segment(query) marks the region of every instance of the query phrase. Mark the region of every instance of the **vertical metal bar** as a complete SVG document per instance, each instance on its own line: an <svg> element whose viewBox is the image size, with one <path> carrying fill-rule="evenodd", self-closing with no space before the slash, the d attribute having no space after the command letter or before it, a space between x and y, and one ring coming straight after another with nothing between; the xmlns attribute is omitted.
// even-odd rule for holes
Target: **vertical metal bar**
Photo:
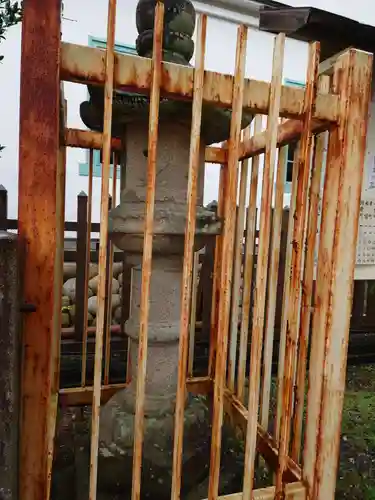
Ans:
<svg viewBox="0 0 375 500"><path fill-rule="evenodd" d="M47 430L48 440L48 447L46 451L47 457L47 485L46 500L50 498L56 426L56 422L58 409L58 397L60 373L61 322L62 316L61 305L62 299L61 292L63 281L64 245L65 200L66 178L66 146L60 143L58 154L58 161L56 191L56 255L54 273L54 290L55 298L54 303L52 355L51 373L52 381L52 393L49 406ZM64 98L63 88L61 84L60 97L60 139L66 126L67 116L67 102Z"/></svg>
<svg viewBox="0 0 375 500"><path fill-rule="evenodd" d="M87 224L86 257L85 261L86 271L85 293L84 308L84 324L82 346L82 355L81 378L81 385L83 388L86 384L87 356L88 319L88 284L90 260L91 248L91 230L92 208L92 198L93 176L93 150L90 148L89 155L89 166L88 189L87 212Z"/></svg>
<svg viewBox="0 0 375 500"><path fill-rule="evenodd" d="M193 259L196 219L197 184L199 165L200 143L204 74L204 65L207 27L207 18L203 13L199 18L197 41L196 65L194 75L194 84L192 122L190 145L188 185L187 194L187 221L185 230L184 253L182 285L179 354L178 379L176 400L174 440L172 480L172 488L171 499L176 500L180 498L184 419L184 412L186 397L186 375L188 348L189 311L191 296L191 271Z"/></svg>
<svg viewBox="0 0 375 500"><path fill-rule="evenodd" d="M105 77L104 98L103 151L100 218L99 267L97 299L98 301L95 346L94 380L92 410L91 443L90 465L89 500L96 500L99 433L99 417L101 393L102 364L106 285L108 226L109 175L110 171L111 138L112 116L113 81L114 77L114 51L116 8L116 0L109 0L108 5L107 38L107 43L105 59L105 66L106 72Z"/></svg>
<svg viewBox="0 0 375 500"><path fill-rule="evenodd" d="M261 358L266 295L271 217L271 210L277 142L278 124L281 97L283 62L284 58L285 34L279 34L275 39L269 110L267 129L265 160L263 175L263 179L260 222L260 230L256 274L256 283L252 332L250 363L252 375L249 379L249 396L247 430L245 452L245 463L243 492L244 498L251 498L253 487L259 402Z"/></svg>
<svg viewBox="0 0 375 500"><path fill-rule="evenodd" d="M194 352L196 319L197 301L197 295L198 273L200 252L196 252L194 255L192 284L191 305L190 319L189 334L189 343L188 366L188 376L193 377Z"/></svg>
<svg viewBox="0 0 375 500"><path fill-rule="evenodd" d="M220 276L221 268L223 234L219 234L216 238L215 245L213 282L212 291L212 302L210 324L209 358L208 369L208 376L213 379L215 371L215 366L217 342L218 314L218 309L220 298L220 286L221 280ZM227 164L220 166L219 188L217 212L218 217L223 218L224 212L224 201L226 196L227 182Z"/></svg>
<svg viewBox="0 0 375 500"><path fill-rule="evenodd" d="M132 500L140 500L142 460L142 451L144 428L144 415L145 387L147 363L148 333L149 300L152 263L153 223L154 216L156 172L159 114L160 92L162 61L163 27L164 15L164 3L158 0L155 7L155 18L153 38L152 71L152 77L150 102L148 146L148 161L146 206L143 251L140 314L140 322L136 402L135 419L136 423L134 435L133 468L132 475Z"/></svg>
<svg viewBox="0 0 375 500"><path fill-rule="evenodd" d="M352 298L360 203L365 155L369 105L371 98L371 86L373 59L372 54L351 49L338 59L335 69L338 79L340 95L339 114L339 129L337 146L340 156L340 185L334 234L332 269L326 325L326 356L324 366L322 400L318 438L316 471L314 497L318 500L333 500L335 496L336 478L339 458L341 421L344 395L350 318Z"/></svg>
<svg viewBox="0 0 375 500"><path fill-rule="evenodd" d="M248 211L246 225L245 254L245 259L243 275L243 290L242 313L240 331L240 339L237 380L237 396L241 402L244 398L244 392L246 372L247 349L252 289L252 280L254 264L255 238L257 211L257 196L260 156L252 157L252 164ZM261 132L262 126L262 115L256 115L254 122L254 136Z"/></svg>
<svg viewBox="0 0 375 500"><path fill-rule="evenodd" d="M278 276L280 256L281 234L283 211L284 189L286 164L287 162L288 146L279 149L277 172L275 202L275 206L273 214L273 225L271 241L271 250L270 273L268 281L268 297L266 315L263 363L263 378L261 398L261 404L260 423L264 430L268 430L269 417L270 399L274 334L278 280Z"/></svg>
<svg viewBox="0 0 375 500"><path fill-rule="evenodd" d="M286 248L285 263L285 268L282 299L283 300L281 317L281 321L279 345L278 368L277 381L277 403L275 429L275 438L277 443L279 442L280 426L281 422L283 395L283 384L285 361L287 316L288 310L290 275L290 270L292 250L292 243L294 220L294 216L296 205L296 200L298 180L298 161L300 145L298 143L294 153L292 177L292 185L288 218L288 224Z"/></svg>
<svg viewBox="0 0 375 500"><path fill-rule="evenodd" d="M113 269L114 247L112 242L110 241L108 246L109 250L109 270L108 275L109 277L107 285L108 289L107 294L107 329L106 333L105 356L104 379L104 383L105 385L109 384L110 359L111 357L111 336L112 314L112 295L113 273ZM116 192L117 170L117 155L114 153L113 167L112 190L112 207L116 207Z"/></svg>
<svg viewBox="0 0 375 500"><path fill-rule="evenodd" d="M221 452L221 438L223 419L223 401L226 372L227 350L231 292L231 281L233 262L235 223L235 213L237 188L239 143L241 132L241 126L244 82L246 58L247 28L242 24L238 29L232 107L232 115L230 131L230 139L228 149L228 184L224 204L224 211L225 219L223 231L222 256L220 279L220 295L218 311L218 321L217 344L214 386L213 417L210 466L209 489L208 496L210 500L216 500L218 494Z"/></svg>
<svg viewBox="0 0 375 500"><path fill-rule="evenodd" d="M312 494L315 475L315 470L320 412L324 361L326 340L326 317L329 304L328 298L329 286L331 279L335 222L336 218L340 171L340 154L335 150L336 136L339 128L335 128L329 135L326 169L323 197L319 244L316 285L314 296L314 309L312 321L312 336L310 358L310 367L308 381L308 392L305 439L303 462L303 476L308 487L308 492Z"/></svg>
<svg viewBox="0 0 375 500"><path fill-rule="evenodd" d="M19 497L25 500L44 500L48 493L48 456L46 452L51 434L49 414L54 396L55 376L57 359L54 352L55 346L54 342L61 337L54 331L56 304L61 296L61 287L56 297L55 268L58 256L58 233L61 229L57 227L58 210L58 187L60 128L60 89L59 74L60 56L61 0L47 0L42 3L37 0L29 0L23 5L20 104L19 175L19 195L18 230L20 246L27 249L25 265L23 271L23 301L35 305L37 311L23 316L22 352L22 391L20 445L20 484Z"/></svg>
<svg viewBox="0 0 375 500"><path fill-rule="evenodd" d="M320 197L321 180L324 160L324 153L327 141L328 132L324 132L315 138L315 144L309 198L309 210L308 223L306 235L305 258L304 273L302 287L301 310L299 340L299 346L297 366L296 392L293 425L293 434L291 452L291 456L294 461L298 463L300 459L303 414L305 394L307 356L310 328L312 296L313 290L314 274L315 252L317 239L318 223L318 216ZM330 78L327 76L321 76L319 89L321 93L329 93Z"/></svg>
<svg viewBox="0 0 375 500"><path fill-rule="evenodd" d="M244 233L246 197L246 192L248 176L248 168L249 160L247 159L241 162L241 171L239 195L239 200L237 216L234 255L234 269L232 291L231 321L230 324L230 342L228 366L228 387L233 393L235 389L235 382L236 364L238 331L239 327L238 323L239 315L240 288L241 278L242 256ZM244 139L250 139L250 126L244 132Z"/></svg>
<svg viewBox="0 0 375 500"><path fill-rule="evenodd" d="M279 454L279 465L276 480L276 495L280 495L283 490L283 479L289 447L292 412L292 405L293 385L297 352L299 327L298 329L299 318L303 248L307 211L308 185L311 162L311 149L312 139L311 126L313 107L317 92L318 75L320 54L320 44L316 42L310 45L304 104L304 122L301 136L300 151L298 163L298 180L295 212L294 217L290 286L287 317L286 342L285 363L283 389L283 406L280 429Z"/></svg>

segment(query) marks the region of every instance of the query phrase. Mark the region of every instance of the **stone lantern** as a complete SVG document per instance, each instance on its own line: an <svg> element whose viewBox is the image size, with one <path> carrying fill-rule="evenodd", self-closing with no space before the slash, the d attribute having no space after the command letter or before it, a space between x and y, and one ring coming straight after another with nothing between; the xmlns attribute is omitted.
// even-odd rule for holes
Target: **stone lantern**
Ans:
<svg viewBox="0 0 375 500"><path fill-rule="evenodd" d="M184 238L187 210L187 189L192 103L161 99L159 117L153 249L148 335L149 343L146 384L145 417L145 430L143 452L142 497L170 498L173 442L174 410L177 381L181 290ZM125 389L120 391L101 409L99 487L106 490L130 491L132 462L136 387L144 222L147 181L147 159L149 98L145 96L115 91L113 101L112 135L124 140L126 151L126 175L118 206L111 210L109 217L110 236L116 246L126 252L127 258L133 267L130 316L125 325L126 334L131 338L131 384ZM201 397L188 397L185 412L183 471L183 492L187 492L208 473L206 467L209 459L209 422L207 405ZM204 169L204 153L207 145L229 138L231 111L203 104L202 117L195 245L196 251L204 246L206 238L213 237L221 231L221 224L214 212L203 208ZM195 10L190 0L165 0L163 60L187 66L194 52L192 37L195 26ZM151 57L152 50L155 0L140 0L137 7L136 22L139 35L136 44L138 56ZM103 88L89 87L90 100L81 104L81 117L88 128L101 131L103 118ZM242 128L251 123L252 116L244 115Z"/></svg>

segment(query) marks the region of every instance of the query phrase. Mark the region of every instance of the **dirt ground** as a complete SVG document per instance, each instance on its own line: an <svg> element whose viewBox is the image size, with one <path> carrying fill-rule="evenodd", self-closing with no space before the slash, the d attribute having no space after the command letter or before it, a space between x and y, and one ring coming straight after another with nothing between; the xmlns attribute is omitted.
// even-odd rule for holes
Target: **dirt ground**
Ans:
<svg viewBox="0 0 375 500"><path fill-rule="evenodd" d="M375 364L358 367L349 367L347 377L347 388L345 397L342 427L340 466L337 484L336 500L375 500ZM79 494L78 490L87 490L88 472L77 477L76 470L82 468L80 464L80 450L88 447L89 431L88 425L90 409L71 408L60 412L59 432L57 436L52 493L53 500L58 500L66 498L83 498L87 496ZM272 477L268 471L261 467L257 470L256 477L257 487L269 486Z"/></svg>

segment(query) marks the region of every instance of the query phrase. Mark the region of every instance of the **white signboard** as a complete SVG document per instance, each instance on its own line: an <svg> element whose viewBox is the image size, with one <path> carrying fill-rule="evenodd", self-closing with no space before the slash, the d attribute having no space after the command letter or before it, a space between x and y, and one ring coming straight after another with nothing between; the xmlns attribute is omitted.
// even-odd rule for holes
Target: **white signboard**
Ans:
<svg viewBox="0 0 375 500"><path fill-rule="evenodd" d="M375 265L375 200L364 196L361 201L357 249L356 262L357 265Z"/></svg>

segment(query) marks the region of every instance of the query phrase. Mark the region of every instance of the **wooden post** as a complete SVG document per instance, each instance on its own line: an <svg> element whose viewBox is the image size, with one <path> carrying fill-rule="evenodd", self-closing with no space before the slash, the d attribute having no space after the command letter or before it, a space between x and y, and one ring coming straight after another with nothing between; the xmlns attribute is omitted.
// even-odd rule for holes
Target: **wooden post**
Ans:
<svg viewBox="0 0 375 500"><path fill-rule="evenodd" d="M112 314L112 297L113 275L114 250L114 246L111 240L109 240L108 247L108 267L107 290L106 329L105 359L104 378L104 384L108 385L109 383L111 353L111 336ZM109 209L116 206L117 164L118 166L117 158L117 154L113 154L113 171L112 190L111 205Z"/></svg>
<svg viewBox="0 0 375 500"><path fill-rule="evenodd" d="M93 150L90 148L89 157L89 168L88 191L87 218L86 250L85 261L85 276L86 280L84 289L85 293L84 298L84 313L82 347L81 379L81 385L83 388L86 384L87 356L88 319L88 282L91 251L91 233L92 205L93 171Z"/></svg>
<svg viewBox="0 0 375 500"><path fill-rule="evenodd" d="M317 448L316 472L313 498L320 500L333 500L335 495L336 479L340 447L340 431L345 385L348 342L358 228L360 202L365 155L369 105L371 93L371 83L373 56L366 52L350 49L338 59L334 72L338 82L340 94L339 115L339 125L335 150L340 154L339 166L340 170L340 185L334 233L332 268L332 277L329 290L330 306L327 312L326 329L326 346L323 376L321 408L319 423Z"/></svg>
<svg viewBox="0 0 375 500"><path fill-rule="evenodd" d="M111 320L111 311L112 277L112 265L110 261L110 257L112 244L110 239L108 239L107 244L107 252L106 275L106 286L105 301L104 324L104 338L105 342L104 347L104 385L108 385L109 381L110 357L111 330L110 332ZM113 206L111 193L108 196L108 213L112 208Z"/></svg>
<svg viewBox="0 0 375 500"><path fill-rule="evenodd" d="M85 287L87 284L86 276L88 271L86 264L87 246L87 235L88 225L87 216L88 198L85 192L81 191L77 197L77 251L76 253L77 257L76 266L77 264L76 287L75 314L75 337L77 341L82 342L84 335L84 324L85 314L84 310L87 306L85 303L86 294Z"/></svg>
<svg viewBox="0 0 375 500"><path fill-rule="evenodd" d="M8 193L6 189L3 185L0 185L0 230L5 230L5 232L8 228Z"/></svg>
<svg viewBox="0 0 375 500"><path fill-rule="evenodd" d="M60 94L59 79L61 21L61 0L28 0L23 7L20 102L19 187L19 236L21 244L27 249L23 277L23 301L36 306L36 312L24 315L23 337L22 408L20 441L20 499L25 500L45 500L48 494L48 480L47 475L50 428L52 423L49 417L53 393L55 369L52 365L56 360L54 353L54 336L59 339L59 333L54 331L55 305L59 299L56 295L55 280L55 265L57 258L57 241L58 195ZM61 297L61 287L58 292Z"/></svg>

